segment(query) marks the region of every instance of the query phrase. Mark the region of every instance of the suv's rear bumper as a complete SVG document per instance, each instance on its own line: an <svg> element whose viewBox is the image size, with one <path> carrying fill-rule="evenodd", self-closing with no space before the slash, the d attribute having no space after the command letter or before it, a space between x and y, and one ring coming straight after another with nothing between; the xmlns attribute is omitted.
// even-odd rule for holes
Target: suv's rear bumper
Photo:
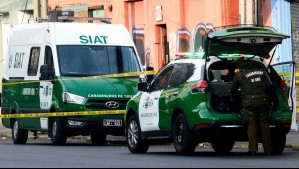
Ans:
<svg viewBox="0 0 299 169"><path fill-rule="evenodd" d="M210 125L210 126L206 128L194 129L193 130L198 136L200 142L209 142L214 139L229 138L230 138L236 141L248 141L247 132L247 124L243 123L229 122L215 122L211 124ZM269 126L270 128L271 133L282 133L286 134L290 131L290 127L287 127L290 125L286 124L286 125L280 122L270 122Z"/></svg>

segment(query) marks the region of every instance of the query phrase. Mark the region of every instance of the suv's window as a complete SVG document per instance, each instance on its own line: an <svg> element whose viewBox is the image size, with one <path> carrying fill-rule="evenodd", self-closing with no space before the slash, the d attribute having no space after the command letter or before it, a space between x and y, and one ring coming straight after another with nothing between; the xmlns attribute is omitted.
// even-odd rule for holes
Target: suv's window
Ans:
<svg viewBox="0 0 299 169"><path fill-rule="evenodd" d="M174 69L171 76L169 84L169 87L175 87L180 85L187 81L193 74L194 72L194 64L184 63L177 63L179 64L175 64Z"/></svg>
<svg viewBox="0 0 299 169"><path fill-rule="evenodd" d="M141 71L137 57L132 47L109 46L75 45L57 45L59 64L61 75L69 76L67 75L76 76L89 76L96 75L113 74L131 72L137 72Z"/></svg>
<svg viewBox="0 0 299 169"><path fill-rule="evenodd" d="M150 89L154 91L157 90L163 89L167 87L168 85L169 80L173 67L174 66L170 66L168 67L163 70L157 75L153 81L151 86Z"/></svg>

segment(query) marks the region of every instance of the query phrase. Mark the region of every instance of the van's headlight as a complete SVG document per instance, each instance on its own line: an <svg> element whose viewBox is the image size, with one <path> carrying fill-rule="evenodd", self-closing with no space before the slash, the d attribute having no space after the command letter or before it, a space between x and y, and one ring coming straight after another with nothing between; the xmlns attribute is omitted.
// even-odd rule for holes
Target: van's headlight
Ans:
<svg viewBox="0 0 299 169"><path fill-rule="evenodd" d="M63 92L62 95L62 99L64 103L68 103L79 104L83 104L85 98L81 96L73 94L67 92Z"/></svg>

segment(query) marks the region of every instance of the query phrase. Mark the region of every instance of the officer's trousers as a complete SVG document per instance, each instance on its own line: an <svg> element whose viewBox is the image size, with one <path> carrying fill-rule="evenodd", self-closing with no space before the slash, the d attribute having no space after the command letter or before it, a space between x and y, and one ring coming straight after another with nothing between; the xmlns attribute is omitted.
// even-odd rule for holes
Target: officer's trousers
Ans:
<svg viewBox="0 0 299 169"><path fill-rule="evenodd" d="M267 119L262 120L256 119L251 119L249 122L248 126L247 131L249 142L249 151L254 153L257 152L258 148L258 128L260 129L262 138L263 148L265 153L270 154L272 151L272 141L270 131L269 124Z"/></svg>

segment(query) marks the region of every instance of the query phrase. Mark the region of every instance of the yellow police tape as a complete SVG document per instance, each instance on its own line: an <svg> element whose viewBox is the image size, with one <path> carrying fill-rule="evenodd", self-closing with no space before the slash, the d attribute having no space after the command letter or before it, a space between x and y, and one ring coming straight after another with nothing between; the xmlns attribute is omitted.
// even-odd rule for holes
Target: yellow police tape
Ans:
<svg viewBox="0 0 299 169"><path fill-rule="evenodd" d="M31 113L21 114L23 113L17 114L10 114L0 115L0 119L3 118L30 118L49 117L68 116L72 116L91 115L105 115L114 114L112 115L119 114L125 114L125 110L112 110L107 111L88 111L68 112L61 112L41 113ZM104 78L109 78L124 77L137 76L141 74L149 75L151 74L155 74L158 72L153 70L154 71L134 72L126 73L114 74L104 75L75 78L71 78L59 79L62 80L80 80L85 79ZM0 83L0 85L11 85L22 84L35 83L42 82L39 80L32 80L30 81L16 82ZM55 80L46 80L49 81L54 81L58 79L53 79Z"/></svg>
<svg viewBox="0 0 299 169"><path fill-rule="evenodd" d="M282 72L278 73L280 76L289 77L291 77L291 72ZM296 71L295 78L298 77L299 77L299 72L297 72ZM295 79L295 83L298 84L299 82L299 80Z"/></svg>
<svg viewBox="0 0 299 169"><path fill-rule="evenodd" d="M0 119L3 118L31 118L48 117L71 116L75 116L92 115L107 115L111 114L116 115L121 115L125 114L125 110L110 110L106 111L87 111L69 112L55 112L43 113L39 113L21 114L8 114L0 115Z"/></svg>
<svg viewBox="0 0 299 169"><path fill-rule="evenodd" d="M95 76L81 77L71 78L58 79L60 80L80 80L87 79L104 78L111 78L124 77L137 76L143 74L148 75L155 74L158 72L154 70L153 71L135 72L124 73L114 74L103 75ZM42 81L40 80L33 80L27 81L22 80L24 81L12 82L0 83L0 85L13 85L20 84L37 83ZM57 79L53 79L55 80L44 80L47 81L54 81L59 80Z"/></svg>

